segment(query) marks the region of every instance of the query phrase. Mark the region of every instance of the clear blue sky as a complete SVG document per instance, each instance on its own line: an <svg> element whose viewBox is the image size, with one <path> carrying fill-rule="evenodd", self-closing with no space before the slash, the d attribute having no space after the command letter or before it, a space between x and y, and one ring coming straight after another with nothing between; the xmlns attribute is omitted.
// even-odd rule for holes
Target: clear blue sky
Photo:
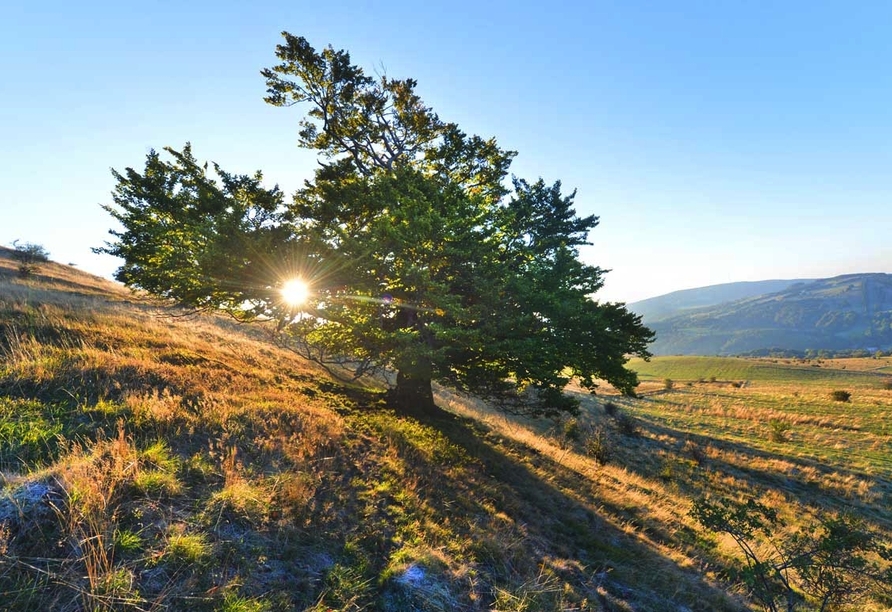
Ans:
<svg viewBox="0 0 892 612"><path fill-rule="evenodd" d="M98 205L110 202L111 168L141 167L148 149L192 142L197 157L217 161L231 173L261 171L291 193L313 170L313 156L295 147L299 110L267 107L260 69L273 64L282 29L306 37L318 48L328 44L349 50L355 62L371 70L419 80L418 92L445 119L519 152L512 172L529 179L562 180L566 189L578 188L577 212L601 216L583 258L611 270L599 300L633 301L678 289L741 280L830 276L854 271L892 272L892 3L884 2L559 2L304 2L6 2L0 28L0 245L17 239L43 244L55 259L109 277L119 262L89 251L105 241L113 220Z"/></svg>

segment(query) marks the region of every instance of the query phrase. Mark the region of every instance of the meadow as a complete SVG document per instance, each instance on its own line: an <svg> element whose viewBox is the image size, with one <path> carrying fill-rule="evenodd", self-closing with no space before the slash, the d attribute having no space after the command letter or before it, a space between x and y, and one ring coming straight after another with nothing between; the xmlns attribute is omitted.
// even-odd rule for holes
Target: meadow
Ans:
<svg viewBox="0 0 892 612"><path fill-rule="evenodd" d="M854 512L883 537L892 538L892 428L892 359L801 361L756 359L660 358L631 362L642 378L638 398L622 397L606 387L596 395L576 392L583 406L579 416L535 421L505 415L472 398L439 388L442 415L421 421L387 409L377 385L347 385L267 341L260 327L245 327L215 315L187 315L55 262L24 279L0 252L0 593L8 610L218 610L252 612L295 610L616 610L737 611L756 607L740 578L738 551L726 537L706 531L691 516L692 501L703 494L754 498L778 508L793 530L822 512ZM855 610L891 610L892 601L879 593L852 605ZM835 389L852 393L847 403L831 399Z"/></svg>

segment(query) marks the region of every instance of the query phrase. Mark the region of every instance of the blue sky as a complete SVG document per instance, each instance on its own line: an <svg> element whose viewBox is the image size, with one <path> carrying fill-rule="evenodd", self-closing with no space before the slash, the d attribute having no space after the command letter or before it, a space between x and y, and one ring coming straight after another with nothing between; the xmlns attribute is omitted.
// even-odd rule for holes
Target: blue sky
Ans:
<svg viewBox="0 0 892 612"><path fill-rule="evenodd" d="M397 77L416 77L420 94L443 118L519 152L511 171L521 177L562 181L566 190L577 189L577 211L602 219L582 257L611 271L599 300L633 301L679 289L740 280L819 277L859 271L892 272L892 36L892 4L884 2L479 2L289 2L55 2L6 4L0 29L0 245L17 239L43 244L54 259L108 277L120 262L89 251L105 241L113 220L99 206L109 202L113 181L108 168L140 167L149 149L192 142L195 154L240 174L262 169L267 180L292 192L312 172L314 156L295 147L300 110L267 107L260 69L275 63L274 49L285 29L317 45L348 49L355 63Z"/></svg>

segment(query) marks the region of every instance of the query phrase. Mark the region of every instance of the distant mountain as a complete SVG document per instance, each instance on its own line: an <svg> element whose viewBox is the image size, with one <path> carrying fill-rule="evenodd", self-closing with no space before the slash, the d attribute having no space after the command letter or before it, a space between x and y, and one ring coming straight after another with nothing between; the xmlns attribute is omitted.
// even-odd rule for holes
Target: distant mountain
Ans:
<svg viewBox="0 0 892 612"><path fill-rule="evenodd" d="M643 317L645 323L652 323L696 309L777 292L788 288L795 284L811 282L811 278L797 280L773 280L727 283L677 291L628 304L628 308Z"/></svg>
<svg viewBox="0 0 892 612"><path fill-rule="evenodd" d="M657 355L676 354L731 355L771 349L794 351L817 350L889 350L892 346L892 274L873 273L847 275L811 281L765 281L767 288L773 283L787 283L786 287L776 291L701 307L676 308L676 314L659 315L670 311L669 303L692 304L724 293L716 289L730 285L704 288L680 299L671 294L643 302L656 302L658 308L640 308L641 301L628 307L643 316L645 322L656 332L657 338L650 349ZM749 288L741 287L724 294L729 295ZM758 285L758 283L735 283L734 285Z"/></svg>

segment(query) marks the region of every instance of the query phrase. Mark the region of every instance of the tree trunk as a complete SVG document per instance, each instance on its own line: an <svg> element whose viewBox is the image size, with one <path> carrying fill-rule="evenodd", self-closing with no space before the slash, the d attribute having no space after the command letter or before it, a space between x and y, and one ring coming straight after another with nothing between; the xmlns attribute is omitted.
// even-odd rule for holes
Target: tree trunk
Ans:
<svg viewBox="0 0 892 612"><path fill-rule="evenodd" d="M396 387L390 392L390 400L399 411L409 414L432 414L438 410L434 400L432 389L431 363L429 359L419 359L399 364Z"/></svg>
<svg viewBox="0 0 892 612"><path fill-rule="evenodd" d="M432 379L433 369L431 360L425 349L409 349L396 361L397 377L396 387L390 391L388 400L398 410L406 414L429 415L439 411L434 402L432 387ZM395 329L417 329L423 342L426 348L431 340L430 332L419 322L416 309L400 307L395 318Z"/></svg>

